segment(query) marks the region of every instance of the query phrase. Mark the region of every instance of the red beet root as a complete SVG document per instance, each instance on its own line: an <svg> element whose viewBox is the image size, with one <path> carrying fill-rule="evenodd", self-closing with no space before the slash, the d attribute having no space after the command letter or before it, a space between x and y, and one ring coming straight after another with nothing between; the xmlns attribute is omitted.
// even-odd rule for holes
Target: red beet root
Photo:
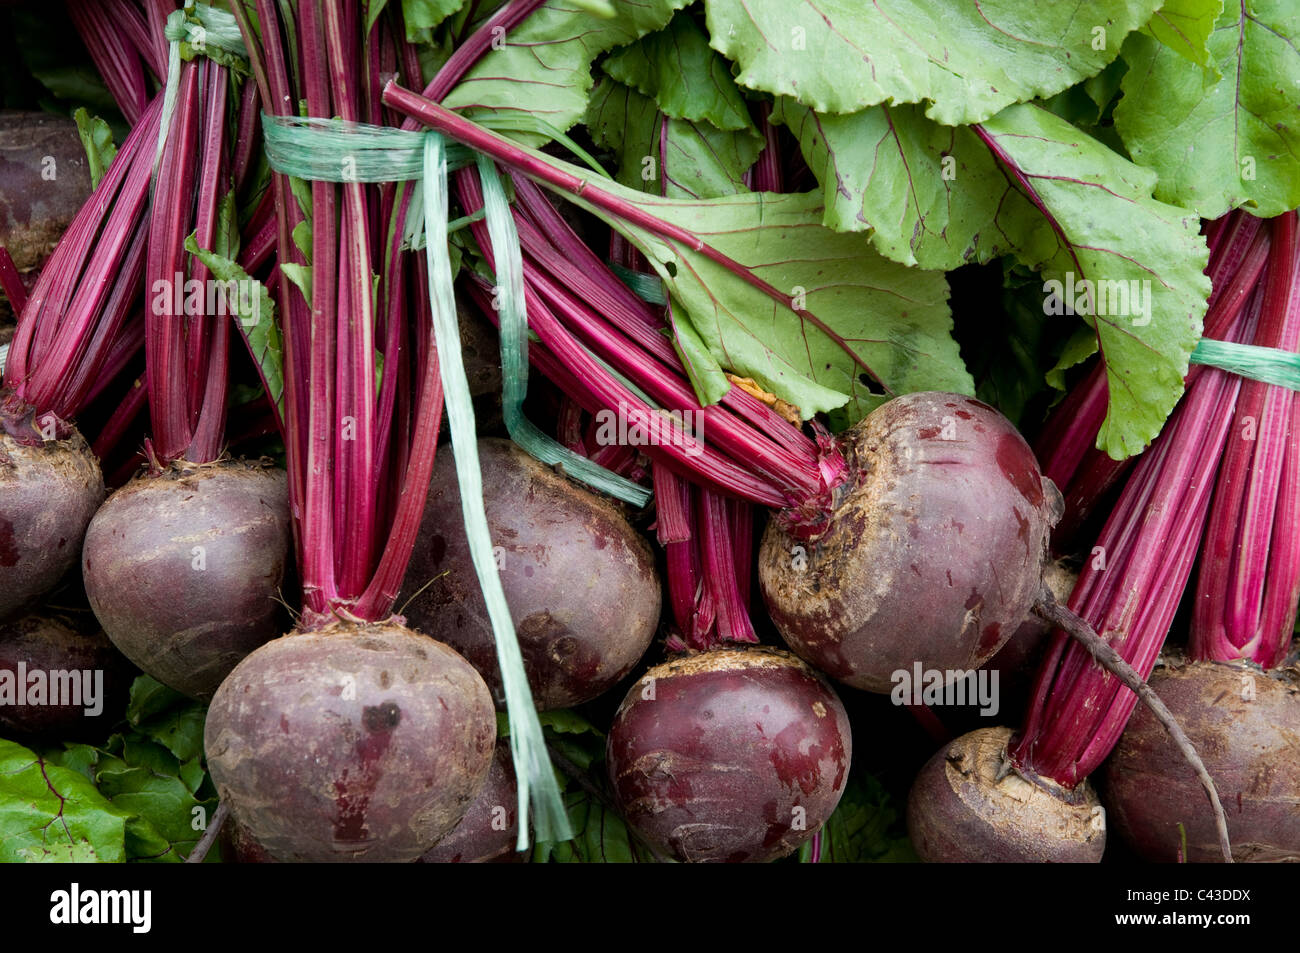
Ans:
<svg viewBox="0 0 1300 953"><path fill-rule="evenodd" d="M1154 671L1148 682L1178 719L1204 761L1224 804L1234 861L1300 861L1300 751L1300 672L1284 669L1266 672L1242 663L1203 661L1188 663L1179 658ZM1154 862L1207 862L1223 861L1212 815L1203 789L1162 728L1144 707L1137 709L1104 769L1106 801L1113 826L1139 855Z"/></svg>
<svg viewBox="0 0 1300 953"><path fill-rule="evenodd" d="M446 646L393 624L336 625L316 632L291 634L260 647L239 664L214 695L204 729L208 764L219 794L256 844L277 861L329 861L408 862L424 854L463 817L488 775L497 729L490 693L467 661Z"/></svg>
<svg viewBox="0 0 1300 953"><path fill-rule="evenodd" d="M516 852L518 829L518 791L508 743L498 744L486 781L461 821L429 851L420 858L421 863L476 863L512 861L523 856Z"/></svg>
<svg viewBox="0 0 1300 953"><path fill-rule="evenodd" d="M514 621L528 679L539 710L569 707L592 699L616 685L646 653L658 622L661 594L650 547L611 504L574 485L506 440L479 440L486 511L506 599ZM452 454L437 456L419 539L397 602L413 627L455 647L484 675L500 707L503 701L494 637L470 557Z"/></svg>
<svg viewBox="0 0 1300 953"><path fill-rule="evenodd" d="M843 706L826 681L789 653L767 648L717 649L652 667L633 687L621 705L608 737L608 766L616 800L627 822L663 853L688 862L762 862L788 855L817 831L833 811L846 785L851 757L851 732Z"/></svg>
<svg viewBox="0 0 1300 953"><path fill-rule="evenodd" d="M76 564L87 525L105 496L100 467L83 438L75 430L65 439L44 441L29 445L0 430L0 619L12 618L28 608L57 585L66 572Z"/></svg>
<svg viewBox="0 0 1300 953"><path fill-rule="evenodd" d="M1105 816L1087 780L1071 792L1049 780L1021 775L1010 764L1006 748L1013 732L1005 727L978 729L960 737L934 755L917 776L908 799L907 820L909 835L920 859L930 862L1099 862L1105 847Z"/></svg>
<svg viewBox="0 0 1300 953"><path fill-rule="evenodd" d="M275 859L269 855L251 835L246 827L232 815L228 815L219 836L222 862L246 864L276 863Z"/></svg>
<svg viewBox="0 0 1300 953"><path fill-rule="evenodd" d="M979 667L996 653L1028 615L1041 589L1048 534L1060 514L1060 495L1051 481L1042 477L1032 451L1011 424L991 407L967 397L940 393L914 393L889 401L847 434L841 446L858 481L835 509L829 530L814 540L800 540L773 520L764 536L759 559L760 582L771 617L792 649L816 667L851 686L877 692L890 692L892 674L919 661L930 670L967 670Z"/></svg>
<svg viewBox="0 0 1300 953"><path fill-rule="evenodd" d="M0 729L7 733L62 740L87 738L102 742L123 711L133 670L105 636L99 631L82 631L71 618L34 613L0 625Z"/></svg>
<svg viewBox="0 0 1300 953"><path fill-rule="evenodd" d="M82 565L88 600L105 631L122 652L150 676L191 697L207 701L240 659L281 631L278 597L289 555L289 520L285 472L242 461L200 465L174 464L158 476L140 476L112 494L95 515L86 534Z"/></svg>

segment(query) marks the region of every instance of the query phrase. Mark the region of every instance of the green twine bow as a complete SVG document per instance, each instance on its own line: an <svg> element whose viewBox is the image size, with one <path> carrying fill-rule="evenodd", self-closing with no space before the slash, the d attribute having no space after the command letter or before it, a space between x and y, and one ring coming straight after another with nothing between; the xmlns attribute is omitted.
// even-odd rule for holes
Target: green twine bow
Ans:
<svg viewBox="0 0 1300 953"><path fill-rule="evenodd" d="M1190 357L1190 363L1215 367L1245 377L1294 390L1300 391L1300 355L1280 349L1209 339L1201 339Z"/></svg>

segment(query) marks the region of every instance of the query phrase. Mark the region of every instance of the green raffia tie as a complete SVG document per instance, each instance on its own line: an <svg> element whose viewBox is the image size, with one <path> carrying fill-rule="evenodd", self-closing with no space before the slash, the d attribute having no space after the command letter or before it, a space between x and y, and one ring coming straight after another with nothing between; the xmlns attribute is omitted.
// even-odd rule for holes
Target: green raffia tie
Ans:
<svg viewBox="0 0 1300 953"><path fill-rule="evenodd" d="M186 0L185 6L169 15L164 30L164 37L169 43L168 66L159 134L154 163L155 175L161 159L173 116L178 92L180 64L183 59L189 60L198 55L206 56L226 66L247 71L248 54L235 18L228 12L194 0Z"/></svg>
<svg viewBox="0 0 1300 953"><path fill-rule="evenodd" d="M639 297L643 300L654 305L663 306L668 304L668 296L661 278L657 275L640 272L623 266L613 262L607 262L613 273Z"/></svg>
<svg viewBox="0 0 1300 953"><path fill-rule="evenodd" d="M511 727L510 740L517 778L520 820L518 850L528 848L528 808L530 800L534 809L533 824L538 841L569 840L572 834L523 666L522 657L497 569L485 511L472 401L463 365L448 243L448 170L442 138L433 132L423 133L423 197L429 289L435 335L468 542L493 629Z"/></svg>
<svg viewBox="0 0 1300 953"><path fill-rule="evenodd" d="M484 215L496 257L500 331L500 353L503 375L503 411L510 438L530 455L548 465L562 464L566 474L598 490L641 508L650 500L651 492L557 443L525 418L522 409L528 382L528 335L520 244L502 182L493 163L485 157L476 159L484 193ZM424 152L425 133L332 120L263 115L265 149L273 169L301 179L345 182L415 181L411 207L421 207L420 193L427 185ZM448 170L465 167L475 160L470 149L444 141L443 155ZM408 221L407 239L412 248L428 245L415 234L421 224Z"/></svg>
<svg viewBox="0 0 1300 953"><path fill-rule="evenodd" d="M1294 390L1300 391L1300 355L1280 349L1208 339L1202 339L1197 345L1190 358L1191 363L1214 367L1245 377Z"/></svg>
<svg viewBox="0 0 1300 953"><path fill-rule="evenodd" d="M504 189L494 163L489 157L478 155L477 166L483 190L485 217L494 252L498 284L497 292L503 381L503 409L506 425L512 439L538 460L551 465L562 464L566 474L639 507L650 501L650 492L636 483L625 479L560 444L546 435L524 416L522 407L526 394L528 374L528 339L521 248Z"/></svg>

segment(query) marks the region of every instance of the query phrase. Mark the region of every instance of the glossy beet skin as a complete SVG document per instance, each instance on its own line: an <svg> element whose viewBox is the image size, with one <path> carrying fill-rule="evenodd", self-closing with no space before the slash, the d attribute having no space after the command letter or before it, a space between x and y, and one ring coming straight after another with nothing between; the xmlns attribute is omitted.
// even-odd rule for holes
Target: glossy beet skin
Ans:
<svg viewBox="0 0 1300 953"><path fill-rule="evenodd" d="M33 607L40 597L52 590L76 563L87 526L103 499L105 491L100 467L85 440L74 430L64 439L41 441L25 426L24 443L0 429L0 619L12 618Z"/></svg>
<svg viewBox="0 0 1300 953"><path fill-rule="evenodd" d="M487 686L467 662L447 646L393 624L355 626L339 623L321 631L292 634L263 645L242 661L222 684L211 702L205 727L205 748L214 785L250 838L276 861L322 861L408 862L419 858L461 820L486 779L495 745L496 719Z"/></svg>
<svg viewBox="0 0 1300 953"><path fill-rule="evenodd" d="M907 802L907 827L917 855L926 862L1051 862L1066 863L1099 862L1105 847L1105 816L1087 780L1071 792L1048 780L1024 776L1009 765L1007 746L1013 732L1006 727L979 729L959 737L934 755L916 777Z"/></svg>
<svg viewBox="0 0 1300 953"><path fill-rule="evenodd" d="M29 688L33 671L43 673L47 685L56 684L61 688L60 697L47 690L44 704L33 704L29 697L26 704L0 704L0 735L42 738L52 740L92 740L102 743L122 716L134 669L97 627L81 625L81 620L54 614L34 613L0 624L0 670L11 672L15 687L20 676L26 674ZM80 704L61 704L77 697L63 698L62 693L75 691L67 675L57 676L52 683L50 673L76 673ZM91 680L88 686L84 674L89 671ZM95 698L85 696L87 687ZM98 708L96 715L86 711Z"/></svg>
<svg viewBox="0 0 1300 953"><path fill-rule="evenodd" d="M518 792L509 744L508 740L498 743L486 781L461 821L430 850L419 859L422 863L470 863L509 862L523 859L526 855L516 851L518 832Z"/></svg>
<svg viewBox="0 0 1300 953"><path fill-rule="evenodd" d="M776 520L769 523L759 554L760 585L773 620L791 648L816 667L851 686L876 692L890 692L892 674L919 661L929 670L975 669L994 655L1027 616L1040 592L1049 531L1060 515L1061 497L1052 482L1042 477L1032 451L1011 424L992 408L971 398L944 393L914 393L887 402L846 434L841 442L855 482L836 507L828 531L815 540L796 539Z"/></svg>
<svg viewBox="0 0 1300 953"><path fill-rule="evenodd" d="M1170 709L1205 763L1223 803L1234 861L1300 861L1300 674L1293 669L1269 672L1238 663L1172 660L1152 674L1149 683ZM1213 815L1203 788L1162 727L1143 706L1136 711L1104 769L1104 791L1112 825L1137 854L1152 862L1177 862L1183 842L1179 824L1186 833L1186 862L1222 863Z"/></svg>
<svg viewBox="0 0 1300 953"><path fill-rule="evenodd" d="M811 837L832 813L847 783L851 754L851 730L842 704L825 680L792 655L772 648L719 649L667 662L648 671L631 689L616 715L607 743L608 768L616 802L627 821L663 854L688 862L765 862L788 855Z"/></svg>
<svg viewBox="0 0 1300 953"><path fill-rule="evenodd" d="M614 505L575 485L506 440L482 439L478 444L483 477L485 507L506 600L512 614L529 682L539 710L569 707L595 698L627 675L649 647L659 620L661 593L650 545L632 528ZM487 680L499 707L504 703L494 638L469 553L452 453L444 453L436 459L420 535L397 603L412 626L458 649Z"/></svg>
<svg viewBox="0 0 1300 953"><path fill-rule="evenodd" d="M241 460L199 465L176 463L158 475L140 475L112 494L95 515L87 531L81 563L88 600L105 631L122 652L148 674L172 688L196 699L207 700L243 656L281 632L280 590L289 556L290 534L285 472Z"/></svg>

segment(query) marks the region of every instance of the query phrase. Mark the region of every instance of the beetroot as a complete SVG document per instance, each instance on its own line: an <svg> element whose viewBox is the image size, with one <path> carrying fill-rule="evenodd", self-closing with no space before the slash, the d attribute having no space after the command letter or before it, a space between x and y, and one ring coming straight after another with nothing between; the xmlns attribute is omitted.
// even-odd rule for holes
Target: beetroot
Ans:
<svg viewBox="0 0 1300 953"><path fill-rule="evenodd" d="M1009 421L980 401L949 394L915 392L885 403L846 435L841 445L858 480L837 505L827 531L816 539L801 540L775 519L764 535L759 558L760 582L772 619L791 648L821 670L850 685L875 692L890 692L892 672L911 669L915 662L936 670L976 669L994 655L1027 616L1041 589L1048 534L1060 514L1061 498L1052 482L1042 477L1031 450Z"/></svg>
<svg viewBox="0 0 1300 953"><path fill-rule="evenodd" d="M73 430L65 439L32 442L31 435L25 433L21 441L0 429L0 619L14 617L52 589L76 562L87 525L105 496L100 467L82 436Z"/></svg>
<svg viewBox="0 0 1300 953"><path fill-rule="evenodd" d="M498 743L486 781L461 821L430 850L418 860L423 863L466 863L507 862L523 858L516 850L518 827L518 791L508 743Z"/></svg>
<svg viewBox="0 0 1300 953"><path fill-rule="evenodd" d="M762 862L786 856L820 829L837 804L847 782L852 738L843 704L824 679L791 654L772 648L718 649L673 660L651 669L632 687L616 715L607 743L608 769L616 801L626 821L661 852L687 862Z"/></svg>
<svg viewBox="0 0 1300 953"><path fill-rule="evenodd" d="M276 863L275 858L271 857L251 835L246 827L232 815L228 815L219 835L222 862L247 864Z"/></svg>
<svg viewBox="0 0 1300 953"><path fill-rule="evenodd" d="M525 859L527 855L516 851L518 820L516 782L508 744L498 744L487 777L462 820L432 848L418 859L418 863L491 863L516 862ZM232 816L227 819L220 836L223 860L236 863L276 863L275 859L253 837L247 828Z"/></svg>
<svg viewBox="0 0 1300 953"><path fill-rule="evenodd" d="M400 862L417 860L462 818L488 774L495 740L495 719L489 691L472 667L449 647L398 626L376 622L362 626L339 623L313 632L291 634L260 647L239 664L214 695L205 725L205 748L212 777L220 795L249 836L275 860Z"/></svg>
<svg viewBox="0 0 1300 953"><path fill-rule="evenodd" d="M1177 717L1206 764L1224 803L1234 861L1300 861L1300 761L1297 746L1300 735L1300 676L1293 668L1264 671L1243 662L1193 661L1171 658L1151 675L1150 684ZM1155 862L1217 862L1222 860L1212 814L1207 808L1204 790L1164 731L1145 708L1140 708L1132 717L1104 769L1104 790L1112 824L1138 855Z"/></svg>
<svg viewBox="0 0 1300 953"><path fill-rule="evenodd" d="M33 613L0 625L0 729L8 733L59 740L90 739L102 742L121 715L134 670L101 632L84 627L75 619L55 614Z"/></svg>
<svg viewBox="0 0 1300 953"><path fill-rule="evenodd" d="M661 594L649 544L633 530L615 506L568 481L506 440L479 440L486 511L504 591L516 629L529 683L539 710L567 707L588 701L614 686L640 659L650 644L659 618ZM398 602L412 626L456 648L484 675L500 707L503 698L493 633L470 557L452 455L443 453L436 460L419 539Z"/></svg>
<svg viewBox="0 0 1300 953"><path fill-rule="evenodd" d="M1011 721L1012 715L1021 713L1025 707L1036 671L1040 665L1050 644L1051 626L1036 614L1031 614L1015 631L1013 635L983 668L999 673L1003 718ZM1057 602L1063 605L1067 602L1077 580L1078 573L1059 560L1052 560L1044 566L1043 581Z"/></svg>
<svg viewBox="0 0 1300 953"><path fill-rule="evenodd" d="M1099 862L1105 846L1105 817L1095 794L1086 779L1071 791L1047 779L1020 773L1010 763L1006 747L1013 732L1005 727L979 729L962 736L934 755L917 775L907 803L907 826L914 848L922 860L933 862Z"/></svg>
<svg viewBox="0 0 1300 953"><path fill-rule="evenodd" d="M240 659L281 631L278 597L289 555L289 521L285 472L256 464L233 462L199 465L176 462L156 476L142 475L112 494L95 515L86 534L82 565L88 599L106 633L123 653L147 673L175 690L201 700L209 699Z"/></svg>

